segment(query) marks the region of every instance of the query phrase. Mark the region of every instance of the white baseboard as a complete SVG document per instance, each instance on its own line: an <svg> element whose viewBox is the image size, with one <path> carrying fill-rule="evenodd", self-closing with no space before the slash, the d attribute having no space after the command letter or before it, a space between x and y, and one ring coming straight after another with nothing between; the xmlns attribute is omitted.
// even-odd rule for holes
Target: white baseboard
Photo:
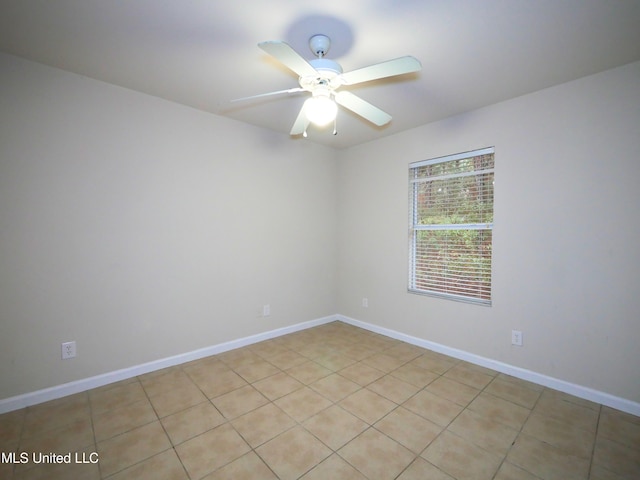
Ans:
<svg viewBox="0 0 640 480"><path fill-rule="evenodd" d="M169 367L192 361L291 333L339 320L337 315L329 316L273 330L177 355L83 379L20 395L0 400L0 414L81 392Z"/></svg>
<svg viewBox="0 0 640 480"><path fill-rule="evenodd" d="M640 403L589 388L551 377L525 369L487 358L399 332L383 327L371 324L342 315L337 315L337 320L377 333L440 353L528 381L566 393L638 416L640 416Z"/></svg>
<svg viewBox="0 0 640 480"><path fill-rule="evenodd" d="M0 414L95 388L165 368L185 363L298 331L307 329L334 321L339 321L459 359L566 393L629 413L640 417L640 403L531 371L423 339L341 315L337 314L281 328L227 342L115 371L0 400Z"/></svg>

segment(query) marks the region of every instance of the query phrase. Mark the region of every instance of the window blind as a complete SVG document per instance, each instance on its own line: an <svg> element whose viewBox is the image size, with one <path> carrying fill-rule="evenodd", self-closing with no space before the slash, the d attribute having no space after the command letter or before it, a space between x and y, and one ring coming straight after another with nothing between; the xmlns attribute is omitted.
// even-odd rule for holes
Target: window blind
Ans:
<svg viewBox="0 0 640 480"><path fill-rule="evenodd" d="M412 163L409 167L410 214L410 259L409 292L437 295L453 299L491 305L491 276L494 176L494 149L493 147Z"/></svg>

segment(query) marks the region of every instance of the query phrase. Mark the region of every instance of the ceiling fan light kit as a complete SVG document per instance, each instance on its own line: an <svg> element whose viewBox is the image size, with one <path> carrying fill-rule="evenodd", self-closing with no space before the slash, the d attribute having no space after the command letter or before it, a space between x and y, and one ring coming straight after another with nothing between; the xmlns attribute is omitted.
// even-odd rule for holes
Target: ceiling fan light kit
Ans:
<svg viewBox="0 0 640 480"><path fill-rule="evenodd" d="M309 121L314 124L321 127L327 125L336 119L338 108L335 102L331 99L329 95L313 93L315 94L304 102L303 108L306 116Z"/></svg>
<svg viewBox="0 0 640 480"><path fill-rule="evenodd" d="M261 49L276 59L299 76L300 87L247 97L238 100L243 100L286 93L310 92L311 96L304 103L290 132L292 136L301 134L306 137L307 127L311 123L321 127L333 122L335 135L335 121L339 105L353 112L368 121L378 126L382 126L388 123L392 116L348 91L336 91L343 85L354 85L360 83L420 71L422 66L418 60L410 56L402 57L344 73L342 67L335 61L325 58L331 43L329 37L320 34L312 36L309 40L309 47L317 58L307 61L285 42L279 41L268 41L257 44Z"/></svg>

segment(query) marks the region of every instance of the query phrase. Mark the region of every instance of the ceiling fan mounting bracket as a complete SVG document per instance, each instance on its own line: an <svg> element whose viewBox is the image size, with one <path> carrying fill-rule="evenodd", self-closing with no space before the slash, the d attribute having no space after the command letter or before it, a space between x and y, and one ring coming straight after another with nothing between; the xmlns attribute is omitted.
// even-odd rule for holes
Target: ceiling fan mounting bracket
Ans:
<svg viewBox="0 0 640 480"><path fill-rule="evenodd" d="M329 37L325 35L321 34L313 35L309 40L309 45L312 52L317 56L321 58L327 54L331 45L331 41Z"/></svg>

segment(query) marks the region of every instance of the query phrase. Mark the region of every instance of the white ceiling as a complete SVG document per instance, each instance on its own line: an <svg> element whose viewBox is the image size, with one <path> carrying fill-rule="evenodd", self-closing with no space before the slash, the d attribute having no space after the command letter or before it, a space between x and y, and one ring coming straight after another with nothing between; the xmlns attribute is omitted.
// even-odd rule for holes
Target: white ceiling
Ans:
<svg viewBox="0 0 640 480"><path fill-rule="evenodd" d="M327 57L338 61L346 71L405 55L414 55L423 65L422 72L351 87L351 91L393 115L391 124L379 128L343 110L338 115L338 136L331 135L331 129L310 131L306 140L344 148L631 62L640 60L640 0L330 0L320 1L298 0L0 0L0 51L22 57L228 117L288 134L305 97L299 94L231 104L231 99L298 86L297 77L258 48L256 43L267 40L284 40L309 60L312 56L307 39L317 33L329 34L333 43Z"/></svg>

